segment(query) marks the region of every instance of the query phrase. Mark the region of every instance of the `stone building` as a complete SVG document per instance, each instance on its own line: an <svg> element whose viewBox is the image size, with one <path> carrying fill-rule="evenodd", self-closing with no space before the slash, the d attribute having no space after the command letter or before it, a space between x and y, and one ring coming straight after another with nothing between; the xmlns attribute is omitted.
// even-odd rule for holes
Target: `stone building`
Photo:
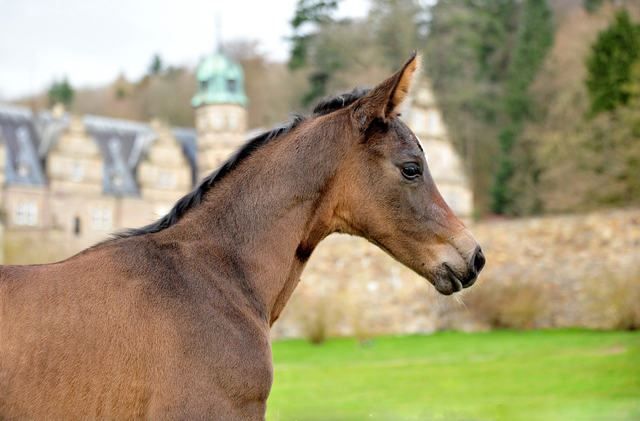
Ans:
<svg viewBox="0 0 640 421"><path fill-rule="evenodd" d="M170 127L157 120L146 123L88 115L81 116L68 113L58 106L51 111L34 112L24 107L0 104L0 199L3 223L2 251L5 262L23 264L53 261L68 257L106 238L114 231L148 224L169 211L176 200L191 190L198 178L211 172L244 141L248 100L244 93L244 78L242 68L222 54L217 53L202 61L198 70L198 85L192 103L196 110L197 128Z"/></svg>
<svg viewBox="0 0 640 421"><path fill-rule="evenodd" d="M244 142L247 125L247 107L249 102L244 92L244 74L241 66L220 53L216 54L202 61L198 69L196 76L198 86L196 93L192 99L191 104L195 109L195 122L198 133L197 156L196 162L198 171L201 176L211 173L240 145Z"/></svg>
<svg viewBox="0 0 640 421"><path fill-rule="evenodd" d="M146 123L88 115L73 115L58 106L51 110L36 112L24 107L0 104L0 215L3 221L0 228L0 255L6 263L28 264L54 261L68 257L106 238L114 231L148 224L166 213L177 199L188 192L199 179L213 171L244 141L247 130L247 98L244 92L244 76L242 67L221 53L216 53L201 62L197 72L197 87L191 104L196 110L196 128L170 127L157 120ZM427 85L420 85L405 114L408 122L422 140L433 175L445 199L464 218L470 217L472 205L471 191L457 156L446 134L442 119Z"/></svg>
<svg viewBox="0 0 640 421"><path fill-rule="evenodd" d="M56 260L69 256L104 239L115 230L143 225L152 221L170 208L175 200L190 190L193 183L193 170L190 164L194 156L196 134L194 130L164 127L160 122L141 123L87 115L83 116L71 115L58 110L34 113L27 108L1 105L0 110L0 123L2 142L0 149L5 156L2 172L5 179L2 191L2 206L5 222L5 260L10 263L31 263Z"/></svg>
<svg viewBox="0 0 640 421"><path fill-rule="evenodd" d="M431 173L442 196L452 209L466 222L470 222L473 211L473 194L461 160L448 135L441 112L438 107L428 81L422 79L414 86L412 98L407 105L407 110L403 113L403 117L408 125L421 140Z"/></svg>

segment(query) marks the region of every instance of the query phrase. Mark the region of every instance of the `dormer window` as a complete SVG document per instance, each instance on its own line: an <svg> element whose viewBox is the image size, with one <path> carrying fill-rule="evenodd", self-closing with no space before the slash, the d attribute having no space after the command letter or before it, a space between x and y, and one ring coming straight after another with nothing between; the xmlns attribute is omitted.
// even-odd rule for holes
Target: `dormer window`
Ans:
<svg viewBox="0 0 640 421"><path fill-rule="evenodd" d="M114 171L111 178L112 185L117 188L123 187L124 183L124 178L123 174L119 171Z"/></svg>
<svg viewBox="0 0 640 421"><path fill-rule="evenodd" d="M17 160L16 167L16 172L19 177L23 178L27 178L29 177L31 173L31 169L29 165L28 160L25 155L24 153L20 152L20 153Z"/></svg>
<svg viewBox="0 0 640 421"><path fill-rule="evenodd" d="M120 152L121 148L121 144L120 140L116 138L113 138L109 140L108 144L109 148L112 153L113 154L117 154Z"/></svg>
<svg viewBox="0 0 640 421"><path fill-rule="evenodd" d="M200 81L200 91L206 91L208 87L208 81Z"/></svg>
<svg viewBox="0 0 640 421"><path fill-rule="evenodd" d="M232 79L228 79L227 82L228 91L231 93L236 93L237 89L237 81Z"/></svg>
<svg viewBox="0 0 640 421"><path fill-rule="evenodd" d="M24 126L20 126L16 131L16 137L18 141L19 149L16 162L16 172L18 176L22 178L26 178L30 176L31 172L31 168L29 164L28 153L30 137L28 129Z"/></svg>
<svg viewBox="0 0 640 421"><path fill-rule="evenodd" d="M71 180L74 181L79 182L83 180L84 178L84 167L83 163L79 161L75 161L73 164L71 176Z"/></svg>

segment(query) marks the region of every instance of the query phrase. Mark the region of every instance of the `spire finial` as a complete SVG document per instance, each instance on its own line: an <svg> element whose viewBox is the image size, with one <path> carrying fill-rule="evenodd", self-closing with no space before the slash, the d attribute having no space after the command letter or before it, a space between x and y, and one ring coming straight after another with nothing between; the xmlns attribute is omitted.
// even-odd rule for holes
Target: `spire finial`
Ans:
<svg viewBox="0 0 640 421"><path fill-rule="evenodd" d="M217 50L218 52L222 52L222 44L223 46L222 37L222 25L221 12L218 10L216 13L216 19L215 26L216 34Z"/></svg>

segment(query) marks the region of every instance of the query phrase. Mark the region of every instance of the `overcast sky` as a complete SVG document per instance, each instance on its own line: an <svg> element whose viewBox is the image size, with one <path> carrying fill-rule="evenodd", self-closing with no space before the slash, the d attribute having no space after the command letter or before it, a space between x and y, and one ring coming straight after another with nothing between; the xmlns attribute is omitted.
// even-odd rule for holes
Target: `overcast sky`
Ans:
<svg viewBox="0 0 640 421"><path fill-rule="evenodd" d="M99 86L112 81L122 72L130 81L139 78L146 72L153 54L159 53L166 64L195 66L202 56L212 52L216 45L216 13L221 15L223 39L228 40L238 39L259 40L261 48L270 59L284 61L288 55L288 46L285 37L291 34L289 22L294 12L296 0L113 0L106 1L82 0L0 0L0 100L11 100L47 89L53 80L59 80L66 76L74 87ZM338 16L362 17L366 15L369 5L367 0L343 0Z"/></svg>

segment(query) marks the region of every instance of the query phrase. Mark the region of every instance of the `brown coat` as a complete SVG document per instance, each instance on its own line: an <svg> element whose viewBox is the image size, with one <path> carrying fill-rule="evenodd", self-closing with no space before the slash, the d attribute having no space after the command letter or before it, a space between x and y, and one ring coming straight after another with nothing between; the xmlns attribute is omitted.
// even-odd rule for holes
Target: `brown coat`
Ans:
<svg viewBox="0 0 640 421"><path fill-rule="evenodd" d="M474 239L441 198L431 178L419 141L396 116L419 63L414 54L402 69L370 91L356 91L323 102L311 116L251 140L237 155L176 204L171 213L156 223L91 248L63 262L38 266L7 266L0 268L0 420L46 419L263 420L273 377L269 331L295 288L305 264L318 242L335 231L361 236L377 244L401 262L432 281L438 290L446 295L473 284L485 261Z"/></svg>

